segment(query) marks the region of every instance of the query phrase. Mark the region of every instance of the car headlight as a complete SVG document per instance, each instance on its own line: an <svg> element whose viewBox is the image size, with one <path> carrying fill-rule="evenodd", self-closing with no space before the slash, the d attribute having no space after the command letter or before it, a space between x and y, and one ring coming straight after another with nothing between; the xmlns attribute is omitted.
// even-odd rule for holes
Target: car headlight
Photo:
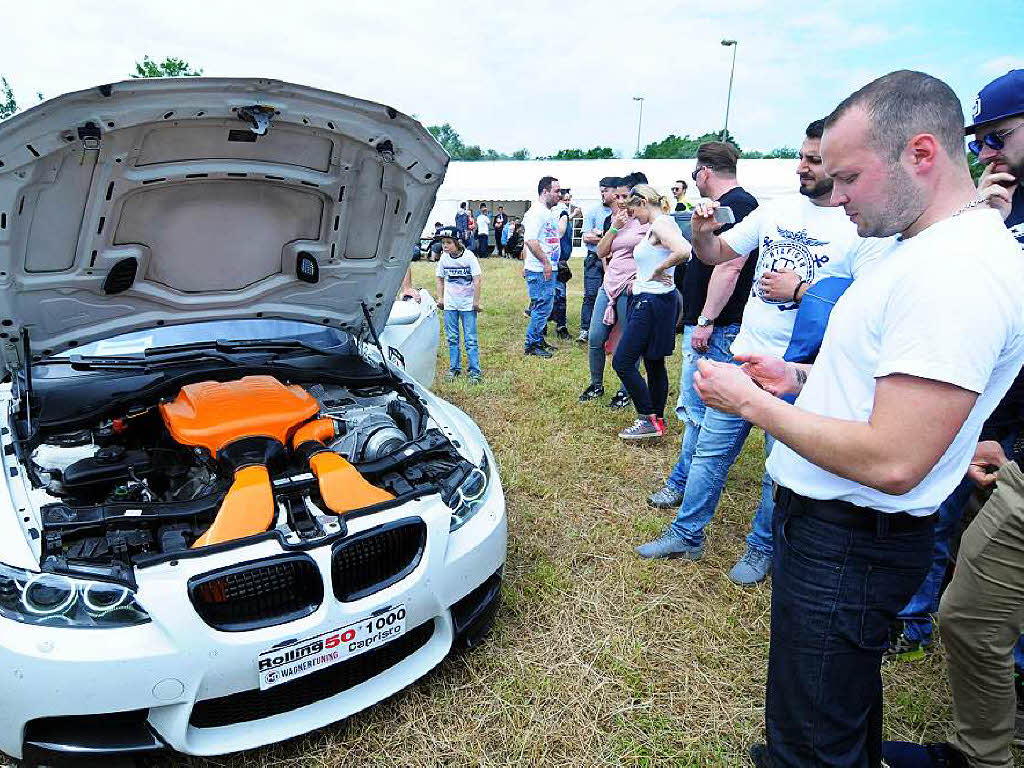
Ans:
<svg viewBox="0 0 1024 768"><path fill-rule="evenodd" d="M75 579L59 574L32 572L0 564L0 616L22 623L58 627L91 629L114 628L136 625L150 621L149 615L137 602L133 591L120 584Z"/></svg>
<svg viewBox="0 0 1024 768"><path fill-rule="evenodd" d="M486 451L480 464L472 469L457 487L446 502L452 512L450 526L450 531L454 532L465 524L482 507L487 495L490 479L490 469Z"/></svg>

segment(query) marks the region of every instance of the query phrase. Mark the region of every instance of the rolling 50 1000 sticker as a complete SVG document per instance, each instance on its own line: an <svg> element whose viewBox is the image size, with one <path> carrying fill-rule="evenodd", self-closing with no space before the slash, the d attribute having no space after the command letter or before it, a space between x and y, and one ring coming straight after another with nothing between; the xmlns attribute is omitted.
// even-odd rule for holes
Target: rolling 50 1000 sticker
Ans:
<svg viewBox="0 0 1024 768"><path fill-rule="evenodd" d="M261 653L257 660L260 688L264 690L318 671L392 641L405 633L406 611L403 605L389 609L378 615L365 618L353 623L282 648L277 648Z"/></svg>

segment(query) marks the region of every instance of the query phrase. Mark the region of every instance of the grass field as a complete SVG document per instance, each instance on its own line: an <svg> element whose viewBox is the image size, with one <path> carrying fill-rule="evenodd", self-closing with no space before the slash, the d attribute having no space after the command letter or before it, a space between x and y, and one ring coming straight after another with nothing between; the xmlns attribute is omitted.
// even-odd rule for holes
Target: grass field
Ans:
<svg viewBox="0 0 1024 768"><path fill-rule="evenodd" d="M509 548L503 607L490 641L473 652L447 661L426 678L382 704L334 726L271 748L194 764L457 766L538 765L609 766L742 766L749 743L763 739L763 697L767 660L770 585L745 590L730 584L725 573L743 551L749 517L756 505L763 466L762 435L755 431L731 474L701 562L641 562L631 548L658 533L671 516L645 507L644 498L670 470L680 446L680 422L669 418L669 434L657 445L625 446L615 435L634 415L592 403L581 407L576 398L588 381L585 350L567 341L552 361L522 356L526 294L519 262L485 260L480 330L483 384L437 382L436 391L468 412L480 424L498 459L508 504ZM923 662L885 669L887 738L941 740L947 723L949 704L941 651L932 651ZM578 276L570 285L570 327L577 333L582 282ZM414 264L415 285L433 290L432 264ZM675 402L679 365L679 347L669 366L672 382L670 404ZM447 370L446 344L439 344L438 374ZM616 389L610 365L605 378L609 395Z"/></svg>

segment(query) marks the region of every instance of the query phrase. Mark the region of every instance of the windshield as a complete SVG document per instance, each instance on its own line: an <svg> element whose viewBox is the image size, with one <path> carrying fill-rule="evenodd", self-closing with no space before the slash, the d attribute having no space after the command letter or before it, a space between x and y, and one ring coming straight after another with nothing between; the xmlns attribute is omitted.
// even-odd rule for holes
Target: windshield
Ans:
<svg viewBox="0 0 1024 768"><path fill-rule="evenodd" d="M72 355L93 356L111 356L139 354L149 349L214 340L235 341L268 340L286 339L300 341L313 346L341 354L356 354L356 346L353 338L346 331L298 321L271 319L241 319L216 321L169 326L123 334L70 349L56 356L63 357Z"/></svg>

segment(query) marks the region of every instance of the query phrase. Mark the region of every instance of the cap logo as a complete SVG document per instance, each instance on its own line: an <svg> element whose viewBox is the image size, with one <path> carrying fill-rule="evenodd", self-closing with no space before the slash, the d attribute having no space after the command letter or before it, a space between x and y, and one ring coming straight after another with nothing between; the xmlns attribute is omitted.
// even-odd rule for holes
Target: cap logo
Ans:
<svg viewBox="0 0 1024 768"><path fill-rule="evenodd" d="M981 113L982 107L980 93L975 99L972 108L972 117L977 118Z"/></svg>

